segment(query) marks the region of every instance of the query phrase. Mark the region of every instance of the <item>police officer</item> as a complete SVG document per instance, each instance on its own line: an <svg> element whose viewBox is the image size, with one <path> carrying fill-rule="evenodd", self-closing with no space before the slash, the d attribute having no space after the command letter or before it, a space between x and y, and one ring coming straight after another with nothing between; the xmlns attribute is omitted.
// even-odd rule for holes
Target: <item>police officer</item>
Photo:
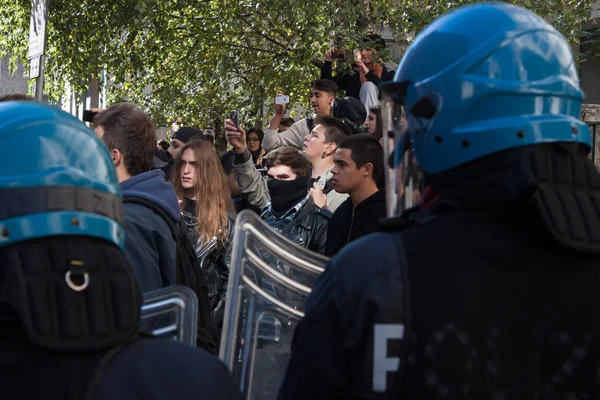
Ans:
<svg viewBox="0 0 600 400"><path fill-rule="evenodd" d="M382 89L382 108L386 135L395 137L396 151L393 163L410 169L403 156L412 149L427 184L422 205L405 211L401 216L387 220L382 231L352 243L332 259L307 301L305 317L295 332L291 359L280 394L280 399L309 398L313 399L336 398L371 399L394 397L405 399L600 399L598 375L600 277L600 175L587 156L591 148L589 128L578 119L583 97L570 47L562 35L540 17L520 7L505 3L478 3L453 11L430 24L415 40L402 59L394 81ZM396 198L407 198L405 189Z"/></svg>
<svg viewBox="0 0 600 400"><path fill-rule="evenodd" d="M94 133L73 117L57 109L37 102L15 102L0 103L0 140L6 150L0 160L0 384L5 398L44 399L189 399L201 397L220 399L242 399L227 370L219 361L201 350L178 344L137 335L142 299L140 290L122 252L124 242L123 205L115 171L108 151Z"/></svg>

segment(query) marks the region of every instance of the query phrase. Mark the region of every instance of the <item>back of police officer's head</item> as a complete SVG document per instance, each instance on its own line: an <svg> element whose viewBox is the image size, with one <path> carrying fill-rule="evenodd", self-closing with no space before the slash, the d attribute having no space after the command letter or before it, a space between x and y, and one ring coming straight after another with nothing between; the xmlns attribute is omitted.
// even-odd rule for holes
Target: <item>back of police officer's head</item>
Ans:
<svg viewBox="0 0 600 400"><path fill-rule="evenodd" d="M0 194L3 206L0 217L0 308L22 325L30 342L41 347L60 350L72 349L108 348L135 334L138 328L141 293L122 252L125 238L123 205L119 185L111 157L105 145L82 122L58 108L31 101L0 102L0 140L10 150L0 158ZM109 288L120 288L112 293ZM104 316L99 320L94 316Z"/></svg>
<svg viewBox="0 0 600 400"><path fill-rule="evenodd" d="M120 103L112 106L96 115L93 122L96 134L105 143L109 150L120 182L134 176L151 170L153 160L156 149L156 133L151 118L135 104L127 103Z"/></svg>
<svg viewBox="0 0 600 400"><path fill-rule="evenodd" d="M428 179L444 177L449 183L444 190L460 181L472 182L475 176L521 165L516 158L533 148L537 151L546 147L551 151L556 147L571 148L590 147L590 129L579 117L583 97L571 48L563 36L543 18L519 6L502 2L482 2L462 7L442 16L419 33L402 58L393 83L380 85L383 121L403 121L402 110L406 111L406 123L394 124L396 152L393 162L396 169L403 165L404 157L413 154ZM448 194L433 186L435 191L447 198ZM402 189L402 184L387 187Z"/></svg>
<svg viewBox="0 0 600 400"><path fill-rule="evenodd" d="M376 187L379 179L383 171L383 149L378 140L372 136L367 134L357 134L346 138L339 142L334 158L335 166L332 170L334 186L335 190L340 193L351 193L356 190L365 187Z"/></svg>

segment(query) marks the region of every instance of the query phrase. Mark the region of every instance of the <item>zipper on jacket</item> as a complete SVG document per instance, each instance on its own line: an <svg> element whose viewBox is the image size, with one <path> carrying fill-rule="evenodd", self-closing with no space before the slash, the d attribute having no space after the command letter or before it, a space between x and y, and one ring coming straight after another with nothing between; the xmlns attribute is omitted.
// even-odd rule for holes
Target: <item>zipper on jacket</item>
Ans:
<svg viewBox="0 0 600 400"><path fill-rule="evenodd" d="M211 249L215 247L218 241L216 237L213 237L206 247L202 248L203 247L199 247L197 248L201 251L196 251L196 256L200 263L201 268L205 267L203 266L205 259L204 257L211 251Z"/></svg>
<svg viewBox="0 0 600 400"><path fill-rule="evenodd" d="M347 243L345 244L349 244L350 239L353 227L353 223L356 209L354 206L353 209L351 221L351 224L347 239Z"/></svg>

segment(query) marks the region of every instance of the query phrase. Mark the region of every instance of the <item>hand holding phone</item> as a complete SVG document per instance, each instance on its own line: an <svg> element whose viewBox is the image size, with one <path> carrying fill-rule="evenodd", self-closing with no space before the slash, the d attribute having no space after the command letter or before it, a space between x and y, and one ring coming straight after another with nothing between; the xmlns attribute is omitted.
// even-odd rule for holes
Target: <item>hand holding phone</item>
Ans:
<svg viewBox="0 0 600 400"><path fill-rule="evenodd" d="M226 121L225 125L225 129L226 137L228 141L234 149L234 153L241 154L245 152L247 148L246 137L246 133L239 125L239 116L235 110L230 113L230 119Z"/></svg>
<svg viewBox="0 0 600 400"><path fill-rule="evenodd" d="M82 120L85 122L93 122L94 117L98 114L97 110L96 112L89 110L84 110L83 112L83 116Z"/></svg>

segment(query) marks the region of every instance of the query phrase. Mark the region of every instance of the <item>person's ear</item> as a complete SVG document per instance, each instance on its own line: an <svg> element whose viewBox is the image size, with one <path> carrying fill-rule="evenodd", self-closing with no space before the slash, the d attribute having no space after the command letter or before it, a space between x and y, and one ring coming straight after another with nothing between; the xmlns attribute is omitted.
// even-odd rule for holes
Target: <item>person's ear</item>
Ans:
<svg viewBox="0 0 600 400"><path fill-rule="evenodd" d="M330 142L325 144L325 153L327 156L332 155L336 152L337 146L335 142Z"/></svg>
<svg viewBox="0 0 600 400"><path fill-rule="evenodd" d="M123 163L123 157L122 153L118 150L116 149L112 149L110 153L111 153L111 157L114 165L117 167Z"/></svg>
<svg viewBox="0 0 600 400"><path fill-rule="evenodd" d="M362 173L364 177L368 177L372 175L373 173L373 164L371 163L366 163L362 168Z"/></svg>

